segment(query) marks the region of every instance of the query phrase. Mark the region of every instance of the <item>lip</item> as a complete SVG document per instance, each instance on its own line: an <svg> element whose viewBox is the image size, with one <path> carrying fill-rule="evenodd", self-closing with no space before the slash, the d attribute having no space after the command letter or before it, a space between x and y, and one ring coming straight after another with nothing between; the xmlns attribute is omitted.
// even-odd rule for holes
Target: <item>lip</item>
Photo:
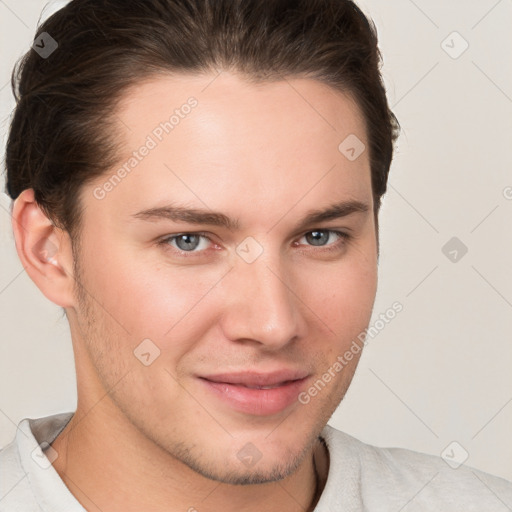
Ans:
<svg viewBox="0 0 512 512"><path fill-rule="evenodd" d="M258 386L272 386L290 381L300 380L308 376L307 370L293 369L282 368L271 372L262 373L247 371L241 371L228 373L224 373L212 375L203 375L199 377L210 381L219 383L238 384L255 387Z"/></svg>
<svg viewBox="0 0 512 512"><path fill-rule="evenodd" d="M262 416L274 415L288 408L294 403L298 401L298 395L304 387L309 376L299 379L289 380L282 384L270 389L253 389L238 383L215 382L202 377L198 379L202 384L204 388L231 408L246 414ZM263 383L258 385L273 385L271 384ZM234 378L232 373L229 378ZM270 377L267 376L267 382ZM262 377L260 381L265 379Z"/></svg>

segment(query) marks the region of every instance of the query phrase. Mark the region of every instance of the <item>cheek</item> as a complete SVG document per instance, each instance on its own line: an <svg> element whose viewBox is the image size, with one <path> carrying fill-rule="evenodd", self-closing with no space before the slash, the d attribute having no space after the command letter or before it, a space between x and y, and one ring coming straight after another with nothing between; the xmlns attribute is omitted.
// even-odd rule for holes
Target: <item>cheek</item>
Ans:
<svg viewBox="0 0 512 512"><path fill-rule="evenodd" d="M316 317L321 320L325 330L332 342L334 335L338 345L338 349L343 347L367 327L370 321L377 288L377 261L370 252L354 251L351 256L324 266L317 266L309 272L302 272L308 278L303 278L301 282L302 296L308 306Z"/></svg>
<svg viewBox="0 0 512 512"><path fill-rule="evenodd" d="M149 338L163 351L174 353L177 358L180 353L190 350L192 341L200 338L211 324L214 313L211 301L206 300L219 278L218 271L195 270L191 267L174 267L137 258L127 250L125 255L112 251L105 254L101 261L94 261L89 271L93 281L90 285L97 293L103 308L104 316L120 338L130 338L130 351L144 339Z"/></svg>
<svg viewBox="0 0 512 512"><path fill-rule="evenodd" d="M103 243L104 252L101 259L89 254L88 279L91 293L103 307L99 310L120 339L130 337L130 351L145 338L149 338L162 350L173 353L176 358L190 350L192 344L203 338L208 329L214 326L223 306L215 298L215 286L228 269L217 266L173 266L142 255L133 249L119 245ZM309 318L308 323L316 325L315 332L324 331L326 343L339 351L368 326L370 320L377 282L377 264L374 244L368 239L365 244L355 246L337 261L325 262L303 260L297 265L290 264L289 279L300 300L307 306L303 313Z"/></svg>

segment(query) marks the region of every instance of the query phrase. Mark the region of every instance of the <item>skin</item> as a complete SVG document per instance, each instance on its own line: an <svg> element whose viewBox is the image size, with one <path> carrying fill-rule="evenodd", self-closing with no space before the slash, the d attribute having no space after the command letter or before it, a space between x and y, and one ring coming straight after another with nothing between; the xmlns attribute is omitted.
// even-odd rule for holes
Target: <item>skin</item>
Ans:
<svg viewBox="0 0 512 512"><path fill-rule="evenodd" d="M367 144L364 119L351 98L312 79L291 79L253 86L235 74L224 72L219 75L161 75L127 90L117 109L118 135L123 144L120 167L155 128L192 95L199 104L101 201L92 192L114 173L117 167L81 190L84 212L80 250L74 254L68 234L52 225L34 201L33 190L25 190L14 203L13 224L17 250L25 269L44 295L67 311L76 363L78 401L75 416L52 445L59 455L52 466L88 511L268 511L311 511L316 503L313 456L320 471L320 492L328 475L329 457L317 438L348 389L361 354L357 355L307 405L298 402L276 415L259 416L238 412L209 393L195 376L246 369L265 372L281 367L306 368L311 375L306 389L324 374L369 324L377 287L377 240L368 151L350 162L337 147L351 133ZM240 222L240 230L162 220L149 222L131 217L136 212L170 202L219 211ZM313 225L297 233L298 221L308 212L349 198L367 203L370 210ZM176 239L158 244L166 235L207 232L190 257L180 256ZM134 355L134 349L147 337L160 349L160 356L146 367ZM236 247L250 235L264 250L250 265L236 252ZM261 452L261 459L251 468L241 463L236 454L249 442ZM343 230L352 237L345 241L329 231L317 246L311 234L315 230ZM53 257L49 260L36 248L46 246Z"/></svg>

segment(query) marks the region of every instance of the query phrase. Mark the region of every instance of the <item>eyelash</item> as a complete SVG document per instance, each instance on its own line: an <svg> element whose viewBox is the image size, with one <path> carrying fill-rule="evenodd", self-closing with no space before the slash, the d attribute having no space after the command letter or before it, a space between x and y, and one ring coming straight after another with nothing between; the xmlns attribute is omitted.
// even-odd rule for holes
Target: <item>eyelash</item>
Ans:
<svg viewBox="0 0 512 512"><path fill-rule="evenodd" d="M211 242L214 243L206 232L183 232L178 234L168 236L158 242L158 245L164 246L164 250L170 250L179 256L188 257L193 257L198 255L207 250L199 251L183 251L170 246L169 242L176 239L181 236L186 235L192 235L204 237ZM339 236L341 238L336 242L327 246L317 246L321 252L328 252L339 251L342 247L352 236L342 231L327 229L314 229L304 233L301 237L314 232L325 232L332 233ZM309 246L314 248L316 246Z"/></svg>

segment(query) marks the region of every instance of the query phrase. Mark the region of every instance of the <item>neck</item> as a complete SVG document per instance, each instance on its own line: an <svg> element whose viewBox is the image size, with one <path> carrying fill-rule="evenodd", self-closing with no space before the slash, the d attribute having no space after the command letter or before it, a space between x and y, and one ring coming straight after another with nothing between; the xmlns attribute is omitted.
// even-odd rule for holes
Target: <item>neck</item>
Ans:
<svg viewBox="0 0 512 512"><path fill-rule="evenodd" d="M325 487L329 470L329 453L326 445L323 439L318 439L314 452L313 459L313 463L315 475L315 491L310 510L311 512L316 507Z"/></svg>
<svg viewBox="0 0 512 512"><path fill-rule="evenodd" d="M52 465L71 492L87 511L103 510L128 512L149 509L155 512L193 510L204 502L210 510L228 512L232 510L248 512L265 510L269 512L285 511L294 512L313 511L325 486L328 470L328 453L324 445L318 440L297 470L283 480L261 484L245 485L231 485L205 478L149 440L134 426L120 420L125 417L107 412L104 400L86 414L80 413L79 409L52 445L60 455ZM112 489L123 489L122 493L112 492Z"/></svg>

